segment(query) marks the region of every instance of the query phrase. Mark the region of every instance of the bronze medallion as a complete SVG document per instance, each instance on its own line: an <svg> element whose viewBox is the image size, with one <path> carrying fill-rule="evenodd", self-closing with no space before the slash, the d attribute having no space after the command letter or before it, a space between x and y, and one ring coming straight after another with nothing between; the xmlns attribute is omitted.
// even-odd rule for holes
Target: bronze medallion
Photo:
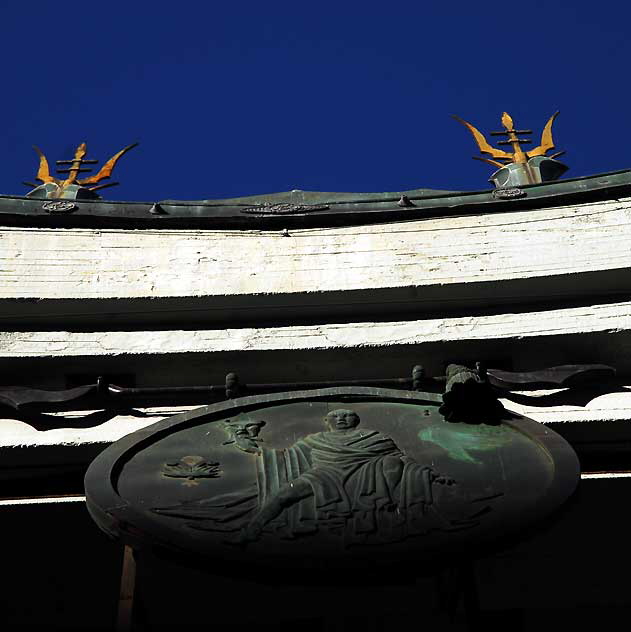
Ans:
<svg viewBox="0 0 631 632"><path fill-rule="evenodd" d="M333 388L242 397L176 416L118 440L96 459L86 474L86 492L89 511L102 529L134 546L174 552L188 559L212 558L213 568L246 568L331 570L335 568L364 568L395 564L440 563L455 556L477 555L499 538L510 537L548 515L570 496L580 478L576 454L561 437L534 421L508 413L489 423L448 422L439 410L438 396L427 393L365 387Z"/></svg>

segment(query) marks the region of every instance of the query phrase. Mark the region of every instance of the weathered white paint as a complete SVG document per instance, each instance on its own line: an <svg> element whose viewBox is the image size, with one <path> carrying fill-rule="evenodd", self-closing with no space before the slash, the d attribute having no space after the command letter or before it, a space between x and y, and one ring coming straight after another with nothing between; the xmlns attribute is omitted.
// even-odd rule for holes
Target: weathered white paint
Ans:
<svg viewBox="0 0 631 632"><path fill-rule="evenodd" d="M581 479L603 479L626 478L631 478L631 472L600 472L596 473L591 473L581 474Z"/></svg>
<svg viewBox="0 0 631 632"><path fill-rule="evenodd" d="M0 299L237 296L247 297L312 292L444 285L447 295L451 284L524 279L631 267L631 198L621 200L533 211L433 219L393 224L345 228L294 230L286 238L279 232L241 231L158 231L0 228ZM396 353L398 346L445 342L538 339L555 336L631 331L631 301L533 312L515 313L401 321L278 327L142 331L59 331L0 331L0 358L67 358L69 367L75 357L105 358L119 355L156 356L163 354L209 354L248 351L384 348ZM54 446L107 443L190 407L146 410L150 417L118 416L94 428L38 431L17 420L0 419L0 446ZM585 406L540 407L504 402L509 409L547 423L631 420L631 394L619 393L598 397ZM83 413L64 413L65 417L82 416Z"/></svg>
<svg viewBox="0 0 631 632"><path fill-rule="evenodd" d="M0 298L88 298L252 295L423 286L534 277L631 266L631 197L626 199L532 211L431 219L360 227L293 230L286 237L280 232L244 231L59 229L0 228Z"/></svg>
<svg viewBox="0 0 631 632"><path fill-rule="evenodd" d="M559 423L602 422L622 420L629 420L629 431L631 435L631 392L630 387L623 387L626 391L603 394L587 402L584 406L570 405L546 406L526 405L507 400L502 400L506 408L514 412L534 419L542 423L551 424ZM546 396L557 391L549 391L525 392L521 394L535 399L541 396Z"/></svg>
<svg viewBox="0 0 631 632"><path fill-rule="evenodd" d="M0 418L0 448L9 447L72 445L113 442L130 433L146 427L173 415L185 412L197 407L193 406L157 407L149 409L138 409L139 416L123 415L114 415L110 420L92 428L62 428L40 431L24 422L7 418ZM49 413L49 415L57 417L61 425L65 419L70 423L78 418L95 411L70 411L62 413Z"/></svg>
<svg viewBox="0 0 631 632"><path fill-rule="evenodd" d="M0 506L29 505L42 505L64 503L80 502L83 503L86 501L86 497L81 495L76 496L68 496L46 497L21 498L3 499L0 500Z"/></svg>
<svg viewBox="0 0 631 632"><path fill-rule="evenodd" d="M449 341L494 339L631 330L631 301L585 307L493 315L391 322L368 322L301 326L183 331L122 331L75 332L55 331L23 332L19 331L0 332L0 358L60 356L103 356L124 354L209 353L225 351L251 351L342 348L393 346Z"/></svg>

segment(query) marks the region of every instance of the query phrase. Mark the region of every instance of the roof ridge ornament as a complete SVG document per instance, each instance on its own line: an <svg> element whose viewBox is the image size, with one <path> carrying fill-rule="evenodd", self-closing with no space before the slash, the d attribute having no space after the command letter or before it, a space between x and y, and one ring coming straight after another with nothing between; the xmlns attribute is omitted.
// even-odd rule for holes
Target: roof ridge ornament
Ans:
<svg viewBox="0 0 631 632"><path fill-rule="evenodd" d="M558 179L569 168L554 159L566 152L560 151L547 157L546 153L555 148L552 132L552 126L560 111L556 111L549 119L543 129L540 144L527 152L520 145L532 142L530 139L518 136L522 134L532 134L532 130L522 130L516 129L512 118L507 112L503 112L501 119L504 130L491 132L492 136L506 136L507 139L498 141L497 145L509 145L513 151L507 151L492 146L478 129L470 123L455 115L452 116L467 128L471 133L481 153L491 157L482 157L474 156L474 158L500 168L489 179L496 187L501 188L535 184Z"/></svg>
<svg viewBox="0 0 631 632"><path fill-rule="evenodd" d="M48 161L45 155L37 146L32 146L39 157L39 166L36 179L43 183L41 186L26 181L24 184L35 187L26 197L56 199L60 198L67 199L98 199L99 197L94 191L120 184L116 182L97 184L101 181L110 177L119 159L126 153L138 145L138 142L128 145L108 159L97 173L88 177L78 179L79 173L90 172L92 168L84 168L84 165L95 164L99 161L85 159L87 152L87 145L84 141L76 148L74 156L71 160L60 160L56 161L58 173L68 174L65 179L57 178L51 175ZM68 165L68 168L60 168L59 165Z"/></svg>

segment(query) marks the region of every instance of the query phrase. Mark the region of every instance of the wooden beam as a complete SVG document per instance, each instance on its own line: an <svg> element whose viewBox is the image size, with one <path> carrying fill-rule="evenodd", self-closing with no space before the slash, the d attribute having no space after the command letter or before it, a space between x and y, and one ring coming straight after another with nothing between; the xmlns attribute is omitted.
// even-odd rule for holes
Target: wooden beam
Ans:
<svg viewBox="0 0 631 632"><path fill-rule="evenodd" d="M133 553L133 549L128 546L124 546L123 563L121 578L116 632L129 632L132 628L133 605L135 588L136 570L136 564Z"/></svg>

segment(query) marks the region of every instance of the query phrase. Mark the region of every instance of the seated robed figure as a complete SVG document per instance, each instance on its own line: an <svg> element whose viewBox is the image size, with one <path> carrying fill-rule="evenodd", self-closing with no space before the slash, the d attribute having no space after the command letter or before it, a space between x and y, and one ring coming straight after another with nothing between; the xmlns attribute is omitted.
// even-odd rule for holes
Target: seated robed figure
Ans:
<svg viewBox="0 0 631 632"><path fill-rule="evenodd" d="M281 528L288 528L293 533L324 529L344 535L350 542L402 538L427 531L433 527L445 527L435 523L440 516L427 512L433 501L432 483L454 483L449 479L438 475L431 468L420 465L405 455L390 437L378 431L361 429L359 416L354 410L338 409L327 414L324 421L328 429L305 437L283 452L284 462L294 464L293 476L268 495L245 529L245 539L258 539L266 528L294 508L295 515L286 515Z"/></svg>
<svg viewBox="0 0 631 632"><path fill-rule="evenodd" d="M450 529L449 521L443 518L434 505L434 484L451 485L454 481L438 474L430 467L418 463L404 454L391 437L379 431L360 428L360 416L353 410L340 409L329 412L324 419L326 430L305 436L286 449L274 449L259 446L258 433L265 422L226 422L236 448L256 455L257 483L253 488L168 508L157 509L159 513L190 518L192 528L231 534L227 540L236 543L254 542L267 535L290 539L303 535L319 533L342 537L346 545L380 543L400 540L436 529Z"/></svg>

